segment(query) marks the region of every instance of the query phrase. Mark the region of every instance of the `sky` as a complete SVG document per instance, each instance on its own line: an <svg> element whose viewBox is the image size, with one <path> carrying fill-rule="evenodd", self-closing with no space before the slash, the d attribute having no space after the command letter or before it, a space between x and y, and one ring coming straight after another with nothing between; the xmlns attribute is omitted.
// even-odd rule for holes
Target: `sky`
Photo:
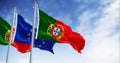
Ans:
<svg viewBox="0 0 120 63"><path fill-rule="evenodd" d="M73 31L74 31L81 34L85 39L86 41L84 49L82 50L82 54L81 54L76 51L68 44L58 44L58 43L54 45L53 49L55 53L56 54L53 54L47 51L41 50L40 50L37 48L33 48L33 58L32 63L119 63L120 61L119 59L120 55L119 56L120 50L120 45L119 41L120 35L119 31L120 31L119 25L120 12L119 14L120 7L119 3L120 4L119 0L0 0L0 16L6 20L10 25L12 21L13 11L13 7L16 6L17 10L18 13L21 14L28 23L32 24L33 18L33 10L34 1L37 1L38 3L38 7L49 15L55 18L60 20L71 27ZM29 61L30 53L25 53L25 54L18 52L12 45L10 48L9 62L7 63L29 63ZM7 46L0 45L0 63L5 63L7 51Z"/></svg>

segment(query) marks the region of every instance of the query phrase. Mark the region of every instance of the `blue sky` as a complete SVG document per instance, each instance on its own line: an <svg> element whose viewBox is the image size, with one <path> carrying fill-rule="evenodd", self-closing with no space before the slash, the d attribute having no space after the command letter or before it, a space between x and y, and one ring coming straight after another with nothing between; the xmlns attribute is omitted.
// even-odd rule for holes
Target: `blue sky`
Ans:
<svg viewBox="0 0 120 63"><path fill-rule="evenodd" d="M85 38L86 42L85 47L82 51L82 54L77 53L69 44L55 44L55 47L54 45L53 49L55 53L54 55L47 51L40 50L36 48L33 49L33 62L31 63L119 63L119 31L119 13L120 6L119 5L119 0L0 0L0 16L2 17L11 24L12 20L13 7L16 6L17 8L18 13L22 15L28 23L32 24L33 18L33 6L34 1L37 1L38 3L38 7L45 12L56 19L58 19L60 20L71 27L73 31L80 33ZM18 52L15 48L11 46L10 51L9 63L29 63L29 53L21 54L23 53ZM6 57L7 46L0 45L0 63L5 63Z"/></svg>

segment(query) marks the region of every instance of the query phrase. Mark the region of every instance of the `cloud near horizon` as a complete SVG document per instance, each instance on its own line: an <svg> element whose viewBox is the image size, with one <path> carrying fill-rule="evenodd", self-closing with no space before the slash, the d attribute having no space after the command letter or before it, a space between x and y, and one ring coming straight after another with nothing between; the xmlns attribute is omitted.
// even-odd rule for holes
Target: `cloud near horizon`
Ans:
<svg viewBox="0 0 120 63"><path fill-rule="evenodd" d="M79 21L79 25L76 27L76 31L80 32L81 33L82 33L86 40L86 43L85 50L83 50L83 54L86 59L87 57L87 59L84 63L90 62L93 63L119 63L119 32L118 28L119 24L119 8L120 10L119 4L119 0L115 0L113 1L106 1L106 3L103 2L105 1L102 1L104 6L106 7L100 8L102 7L97 8L100 10L96 10L96 11L92 13L93 12L86 11L81 15L78 17ZM98 19L95 19L96 21L93 20L94 17L98 17ZM100 15L102 16L97 16Z"/></svg>

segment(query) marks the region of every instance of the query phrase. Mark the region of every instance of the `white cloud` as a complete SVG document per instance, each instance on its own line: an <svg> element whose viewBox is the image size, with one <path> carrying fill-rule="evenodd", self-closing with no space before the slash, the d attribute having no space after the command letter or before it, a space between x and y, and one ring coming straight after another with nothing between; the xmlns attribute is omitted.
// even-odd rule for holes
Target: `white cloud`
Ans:
<svg viewBox="0 0 120 63"><path fill-rule="evenodd" d="M102 4L104 5L108 4L112 2L114 2L114 0L101 0Z"/></svg>
<svg viewBox="0 0 120 63"><path fill-rule="evenodd" d="M92 12L88 10L81 14L78 18L80 25L79 24L76 28L76 32L77 31L82 34L85 38L86 39L88 39L89 41L90 37L91 33L92 33L94 28L91 26L94 24L93 19L97 18L98 16L99 18L100 10L102 9L98 8L101 9L96 11L97 12Z"/></svg>
<svg viewBox="0 0 120 63"><path fill-rule="evenodd" d="M29 63L29 59L28 61L26 58L22 58L17 61L20 63Z"/></svg>
<svg viewBox="0 0 120 63"><path fill-rule="evenodd" d="M106 5L106 6L102 8L100 6L99 10L96 11L92 13L87 11L83 13L83 14L79 16L80 25L76 27L76 30L81 33L81 31L86 40L86 45L84 51L83 49L84 60L81 61L85 63L91 62L89 63L119 63L119 33L117 29L116 31L116 27L118 27L119 19L119 8L120 10L119 4L119 0L113 0L115 1L110 2L112 1L104 1L103 5L107 4ZM92 23L94 26L95 27L90 26L90 24L89 23L93 21L91 19L95 17L99 14L101 13L101 17L97 19L96 20L96 21ZM111 4L108 4L109 3Z"/></svg>
<svg viewBox="0 0 120 63"><path fill-rule="evenodd" d="M68 25L69 25L73 24L71 23L72 21L71 22L72 18L71 20L71 15L67 14L64 14L63 12L59 12L61 13L58 13L56 19L60 20Z"/></svg>

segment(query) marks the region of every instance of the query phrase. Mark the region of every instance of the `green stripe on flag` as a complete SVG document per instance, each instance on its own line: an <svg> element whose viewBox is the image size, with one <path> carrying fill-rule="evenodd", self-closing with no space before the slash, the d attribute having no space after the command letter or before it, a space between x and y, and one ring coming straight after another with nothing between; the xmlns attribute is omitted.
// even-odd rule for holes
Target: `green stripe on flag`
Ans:
<svg viewBox="0 0 120 63"><path fill-rule="evenodd" d="M49 16L45 13L43 11L39 10L39 13L40 17L39 15L40 21L39 21L38 34L37 39L41 39L50 40L54 42L57 42L51 35L47 33L47 32L48 27L52 24L55 24L56 22L56 20L50 16Z"/></svg>
<svg viewBox="0 0 120 63"><path fill-rule="evenodd" d="M4 38L10 37L9 36L10 31L11 25L10 27L9 23L7 23L4 19L0 17L0 44L3 45L7 45L8 44L8 40ZM9 31L8 32L8 30L9 30Z"/></svg>

